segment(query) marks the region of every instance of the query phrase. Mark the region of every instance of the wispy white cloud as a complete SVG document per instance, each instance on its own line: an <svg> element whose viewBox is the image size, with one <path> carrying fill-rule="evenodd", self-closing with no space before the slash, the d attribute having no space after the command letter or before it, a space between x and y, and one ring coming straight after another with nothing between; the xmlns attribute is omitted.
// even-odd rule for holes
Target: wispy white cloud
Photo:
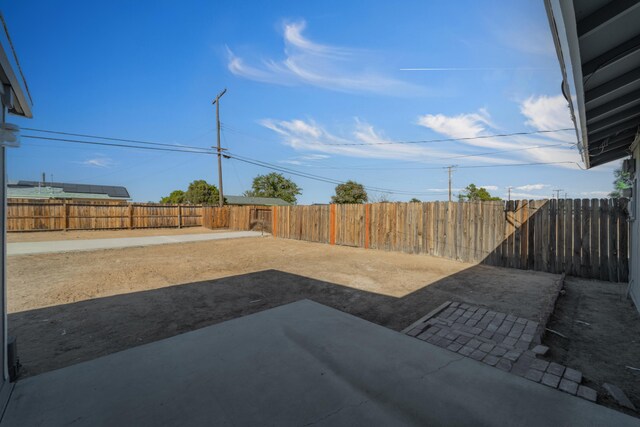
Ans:
<svg viewBox="0 0 640 427"><path fill-rule="evenodd" d="M515 189L525 191L541 190L551 186L544 184L526 184L528 185L524 185L516 187L515 188Z"/></svg>
<svg viewBox="0 0 640 427"><path fill-rule="evenodd" d="M278 120L268 119L260 121L261 125L280 135L284 144L296 150L319 155L335 155L364 158L373 158L414 161L431 164L450 164L453 158L458 164L473 163L506 164L515 162L532 163L544 163L567 162L555 166L577 169L575 162L581 162L576 149L566 141L567 135L552 133L513 136L505 138L491 136L501 131L485 108L472 112L453 115L437 114L426 114L418 117L415 123L447 138L483 138L441 142L437 144L399 144L369 123L356 119L352 131L336 134L311 119ZM523 123L533 127L537 130L546 130L550 124L546 109L539 107L555 97L531 97L519 105L523 118ZM315 159L298 156L281 162L302 166L306 161ZM541 184L531 184L523 187L522 191L542 190ZM491 191L498 191L498 186L484 186ZM557 107L559 101L555 100L550 103Z"/></svg>
<svg viewBox="0 0 640 427"><path fill-rule="evenodd" d="M366 122L356 119L353 127L349 133L343 136L334 134L312 120L279 120L267 119L259 122L265 127L280 135L284 144L296 150L324 155L337 155L360 158L404 160L423 162L433 162L434 158L447 157L452 152L439 150L427 146L384 144L392 141L381 132ZM300 157L292 160L300 162ZM355 144L368 144L366 145L353 145Z"/></svg>
<svg viewBox="0 0 640 427"><path fill-rule="evenodd" d="M107 168L111 167L114 163L112 159L108 157L104 157L100 156L100 157L91 158L77 163L88 167Z"/></svg>
<svg viewBox="0 0 640 427"><path fill-rule="evenodd" d="M307 155L299 156L292 158L278 161L279 163L295 165L301 166L302 165L310 165L314 161L323 160L331 157L329 155L321 154L309 154Z"/></svg>
<svg viewBox="0 0 640 427"><path fill-rule="evenodd" d="M511 198L514 199L547 199L550 197L547 195L536 194L528 193L516 192L512 192L511 194Z"/></svg>
<svg viewBox="0 0 640 427"><path fill-rule="evenodd" d="M488 113L485 109L481 109L476 113L467 113L454 116L448 116L441 114L427 114L418 117L417 124L431 129L436 132L452 138L463 138L476 137L481 135L485 132L487 127L492 127Z"/></svg>
<svg viewBox="0 0 640 427"><path fill-rule="evenodd" d="M607 197L610 193L610 191L590 191L586 192L582 192L579 194L583 196L602 197Z"/></svg>
<svg viewBox="0 0 640 427"><path fill-rule="evenodd" d="M526 118L526 124L538 130L553 130L567 128L573 128L568 104L563 95L551 96L542 95L538 96L532 96L523 101L520 106L520 111Z"/></svg>
<svg viewBox="0 0 640 427"><path fill-rule="evenodd" d="M496 155L493 159L507 158L513 160L544 163L557 162L581 162L578 151L568 144L575 141L575 136L571 131L529 135L520 135L507 138L492 137L490 136L501 132L492 122L488 111L481 109L476 112L448 116L443 114L426 114L418 117L417 124L449 138L472 138L481 136L485 138L463 140L451 143L456 144L494 149L498 151L516 150L529 147L539 147L520 151L515 151L504 156ZM562 96L551 97L543 96L531 97L520 103L519 107L524 119L524 124L533 127L535 131L571 128L571 122L568 118L568 110ZM557 166L568 168L577 169L578 165L565 163ZM549 147L544 145L556 145L565 143L566 146Z"/></svg>
<svg viewBox="0 0 640 427"><path fill-rule="evenodd" d="M251 65L227 47L228 59L227 67L234 75L257 81L281 85L293 85L304 84L342 92L366 92L402 96L423 96L427 94L426 89L380 73L369 71L362 63L367 61L367 54L359 50L316 43L303 35L306 25L305 21L285 23L283 32L284 44L284 59L265 59L258 65Z"/></svg>
<svg viewBox="0 0 640 427"><path fill-rule="evenodd" d="M484 188L489 191L496 191L500 188L498 186L494 185L481 185L478 187L483 188Z"/></svg>

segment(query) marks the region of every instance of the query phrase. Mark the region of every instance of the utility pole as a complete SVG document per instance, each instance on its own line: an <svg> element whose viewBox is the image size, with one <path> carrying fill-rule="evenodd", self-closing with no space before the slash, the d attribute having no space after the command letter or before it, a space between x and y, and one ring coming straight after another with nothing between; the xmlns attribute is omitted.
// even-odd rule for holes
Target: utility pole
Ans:
<svg viewBox="0 0 640 427"><path fill-rule="evenodd" d="M447 167L448 169L448 198L449 202L452 202L452 169L457 166L454 165L451 165Z"/></svg>
<svg viewBox="0 0 640 427"><path fill-rule="evenodd" d="M553 189L555 190L551 190L556 193L556 199L559 200L559 195L562 190L563 192L563 189Z"/></svg>
<svg viewBox="0 0 640 427"><path fill-rule="evenodd" d="M507 186L508 192L508 201L512 200L511 199L511 191L513 187L509 186L508 188Z"/></svg>
<svg viewBox="0 0 640 427"><path fill-rule="evenodd" d="M220 137L221 125L220 127L219 110L220 98L225 94L227 89L226 88L216 96L212 103L216 105L216 111L217 133L217 147L218 167L219 189L219 206L223 208L224 202L223 188L222 167L222 153Z"/></svg>

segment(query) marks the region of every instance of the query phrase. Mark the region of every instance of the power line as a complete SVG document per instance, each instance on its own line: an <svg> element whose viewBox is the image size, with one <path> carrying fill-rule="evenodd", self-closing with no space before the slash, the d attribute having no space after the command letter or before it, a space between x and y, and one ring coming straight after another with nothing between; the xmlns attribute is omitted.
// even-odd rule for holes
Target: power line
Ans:
<svg viewBox="0 0 640 427"><path fill-rule="evenodd" d="M121 142L124 142L140 144L161 146L181 148L188 148L200 150L208 150L207 147L190 146L177 144L170 144L130 139L109 137L86 134L75 133L56 131L39 129L33 128L23 127L22 130L26 130L38 132L77 137L97 139Z"/></svg>
<svg viewBox="0 0 640 427"><path fill-rule="evenodd" d="M498 138L516 136L521 136L569 131L575 130L572 128L561 128L563 129L546 130L523 132L519 132L499 134L486 135L471 137L445 138L438 139L424 140L387 141L382 142L366 143L318 143L319 145L330 146L368 146L385 145L408 144L422 144L444 142L450 142L474 140L494 138ZM247 133L235 130L227 126L227 129L240 134L251 137L257 140L263 140L266 138L261 138Z"/></svg>
<svg viewBox="0 0 640 427"><path fill-rule="evenodd" d="M400 166L394 167L384 167L380 166L370 167L353 167L323 166L306 166L306 167L318 169L338 169L342 170L346 169L355 170L430 170L447 169L449 166L423 167L404 167ZM574 164L581 168L577 162L569 161L561 161L557 162L545 162L523 163L502 164L482 165L456 166L459 168L473 168L496 167L528 166L539 165L568 164Z"/></svg>
<svg viewBox="0 0 640 427"><path fill-rule="evenodd" d="M445 138L440 139L422 140L389 141L374 143L320 143L320 145L331 146L358 146L381 145L404 144L419 144L443 142L450 142L482 139L507 137L514 136L522 136L538 134L553 133L567 131L574 131L574 128L560 128L558 129L544 130L507 133L469 137ZM251 137L257 139L262 140L265 138L250 134L223 123L223 127L225 127L233 132Z"/></svg>
<svg viewBox="0 0 640 427"><path fill-rule="evenodd" d="M345 182L335 179L312 174L280 166L254 159L229 153L224 153L225 157L237 160L243 162L294 175L306 178L334 184L341 184ZM409 195L442 195L442 193L418 192L414 192L403 190L397 190L371 186L363 186L368 190L378 192L382 192L394 194Z"/></svg>
<svg viewBox="0 0 640 427"><path fill-rule="evenodd" d="M334 146L368 146L383 145L406 144L421 144L425 143L448 142L472 140L518 136L537 134L550 133L573 130L573 128L562 128L564 129L546 130L523 132L519 132L478 136L472 137L446 138L442 139L406 141L389 141L373 143L345 143L323 144L321 145Z"/></svg>
<svg viewBox="0 0 640 427"><path fill-rule="evenodd" d="M177 145L162 144L157 143L159 145L176 147L178 148L166 148L142 146L127 144L118 144L102 142L28 135L22 135L23 138L70 143L117 147L160 151L164 151L211 155L216 153L210 150L199 147L194 147L194 149L183 149L188 147ZM229 158L278 171L306 178L334 184L341 184L344 182L334 179L320 176L284 167L255 159L228 153L223 156ZM575 164L579 166L576 162L565 161L555 162L521 163L492 165L479 165L457 166L459 168L509 167L540 165L565 164ZM365 186L366 190L405 195L442 195L441 193L423 192L412 192L404 190L396 190L379 187ZM426 170L446 169L449 166L441 166L437 167L431 167L411 168ZM139 144L143 142L154 146L156 143L146 141L137 141ZM88 136L94 138L102 138L106 139L106 137ZM42 131L45 132L58 133L54 131ZM113 138L113 140L126 140Z"/></svg>
<svg viewBox="0 0 640 427"><path fill-rule="evenodd" d="M59 138L37 136L31 135L21 135L21 138L24 138L40 140L45 140L69 143L85 144L94 145L141 149L160 151L167 151L188 153L207 154L214 154L214 152L203 148L191 149L178 149L154 147L143 146L139 146L128 144L118 144L101 142ZM175 147L184 147L182 146L176 145ZM166 143L161 145L167 145Z"/></svg>
<svg viewBox="0 0 640 427"><path fill-rule="evenodd" d="M209 150L207 147L190 146L178 144L170 144L122 138L109 137L87 134L76 133L56 131L25 127L21 129L45 133L105 140L168 147L172 147L180 149ZM487 155L498 154L509 152L524 151L532 149L555 147L565 145L566 143L531 146L521 148L480 153L437 158L431 160L443 160L461 158L479 157ZM395 143L401 144L404 143L415 143L438 142L488 138L491 136L479 136L477 137L441 139L440 140L420 141L393 141L382 143L344 144L322 144L325 145L377 145ZM490 137L521 135L570 130L569 129L552 130L514 133L508 134L494 135ZM43 137L27 136L23 137L32 138L47 139ZM227 129L233 129L226 125Z"/></svg>

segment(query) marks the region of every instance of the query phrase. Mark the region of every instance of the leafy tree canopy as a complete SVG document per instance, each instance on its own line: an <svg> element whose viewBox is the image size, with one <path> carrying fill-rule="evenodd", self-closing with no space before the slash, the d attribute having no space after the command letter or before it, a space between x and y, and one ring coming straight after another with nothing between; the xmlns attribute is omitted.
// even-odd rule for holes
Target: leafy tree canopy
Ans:
<svg viewBox="0 0 640 427"><path fill-rule="evenodd" d="M420 200L416 198L412 198L409 202L410 203L421 203L421 200Z"/></svg>
<svg viewBox="0 0 640 427"><path fill-rule="evenodd" d="M622 190L624 190L632 187L632 180L630 174L627 172L623 172L621 168L619 168L614 170L614 189L609 195L609 197L617 198L622 197Z"/></svg>
<svg viewBox="0 0 640 427"><path fill-rule="evenodd" d="M163 197L162 197L160 202L163 203L178 204L185 203L185 192L181 190L175 190L171 192L169 196Z"/></svg>
<svg viewBox="0 0 640 427"><path fill-rule="evenodd" d="M459 195L459 200L478 201L493 201L502 200L498 197L491 196L489 192L483 187L478 188L475 184L471 183Z"/></svg>
<svg viewBox="0 0 640 427"><path fill-rule="evenodd" d="M206 204L213 205L218 204L219 198L219 192L216 186L209 184L204 180L195 180L189 184L187 191L177 190L171 192L170 195L161 199L161 203L176 203L199 204Z"/></svg>
<svg viewBox="0 0 640 427"><path fill-rule="evenodd" d="M262 197L279 198L287 202L295 204L297 201L297 196L301 194L302 190L296 183L291 180L286 178L280 173L273 172L266 175L258 175L253 179L252 188L251 190L245 191L244 196L251 197Z"/></svg>
<svg viewBox="0 0 640 427"><path fill-rule="evenodd" d="M185 202L192 204L212 204L210 205L218 204L219 200L219 192L216 186L208 183L204 180L195 180L189 184L189 186L185 194Z"/></svg>
<svg viewBox="0 0 640 427"><path fill-rule="evenodd" d="M366 203L368 199L367 193L362 184L350 180L345 183L337 185L335 189L335 195L331 199L331 203L342 204L359 204Z"/></svg>

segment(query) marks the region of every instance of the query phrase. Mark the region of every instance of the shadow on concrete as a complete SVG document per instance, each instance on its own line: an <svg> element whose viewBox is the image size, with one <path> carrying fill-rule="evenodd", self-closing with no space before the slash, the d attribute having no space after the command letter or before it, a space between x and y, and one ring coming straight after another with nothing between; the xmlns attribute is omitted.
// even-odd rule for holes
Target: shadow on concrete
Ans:
<svg viewBox="0 0 640 427"><path fill-rule="evenodd" d="M18 337L18 351L23 368L22 378L70 365L221 322L303 299L308 299L395 330L401 330L444 302L450 300L467 302L538 321L549 302L549 296L554 292L556 275L478 265L441 279L401 298L392 297L276 270L268 270L207 281L190 283L151 290L94 299L10 314L9 319L10 334Z"/></svg>

